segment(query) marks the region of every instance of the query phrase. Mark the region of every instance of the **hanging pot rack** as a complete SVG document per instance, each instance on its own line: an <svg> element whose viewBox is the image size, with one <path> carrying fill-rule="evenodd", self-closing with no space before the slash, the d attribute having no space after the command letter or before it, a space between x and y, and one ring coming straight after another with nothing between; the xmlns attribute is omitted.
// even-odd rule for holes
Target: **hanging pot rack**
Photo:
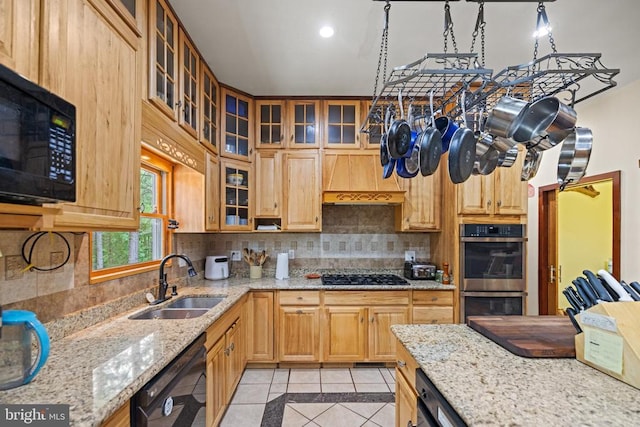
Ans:
<svg viewBox="0 0 640 427"><path fill-rule="evenodd" d="M361 130L366 133L379 132L384 119L386 109L401 110L398 99L404 99L407 103L427 104L431 93L434 98L434 108L451 119L459 119L463 109L459 104L460 94L465 93L465 108L467 112L482 112L487 113L506 92L531 103L542 97L564 95L569 97L568 102L572 106L616 86L614 78L621 70L608 68L601 63L601 53L557 53L553 39L549 36L553 52L537 59L537 40L533 60L527 63L507 67L493 75L493 71L479 64L476 53L458 53L456 48L456 53L428 53L414 62L393 68L387 79L383 74L383 84L379 92L374 94L371 106ZM514 1L544 3L538 0L465 0L478 3ZM387 2L386 11L388 20L388 6L391 1L446 1L442 0L372 0Z"/></svg>

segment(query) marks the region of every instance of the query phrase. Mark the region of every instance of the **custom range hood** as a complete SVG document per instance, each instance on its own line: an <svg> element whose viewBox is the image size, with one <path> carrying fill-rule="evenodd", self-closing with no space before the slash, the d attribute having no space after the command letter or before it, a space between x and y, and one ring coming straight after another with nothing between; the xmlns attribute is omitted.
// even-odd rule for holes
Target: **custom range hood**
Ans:
<svg viewBox="0 0 640 427"><path fill-rule="evenodd" d="M323 204L403 204L405 190L402 189L402 184L396 174L387 179L382 179L382 170L379 157L377 152L365 152L360 151L347 153L323 152Z"/></svg>

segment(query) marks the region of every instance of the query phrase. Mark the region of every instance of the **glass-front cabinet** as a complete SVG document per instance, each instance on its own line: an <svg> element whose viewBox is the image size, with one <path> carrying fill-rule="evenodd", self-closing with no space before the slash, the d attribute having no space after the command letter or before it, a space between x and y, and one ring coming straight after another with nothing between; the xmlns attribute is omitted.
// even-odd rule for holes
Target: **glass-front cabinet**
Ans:
<svg viewBox="0 0 640 427"><path fill-rule="evenodd" d="M222 123L222 133L224 137L224 145L221 151L222 156L234 158L249 161L252 154L252 142L251 129L253 117L253 104L251 98L223 88L221 92L224 111Z"/></svg>
<svg viewBox="0 0 640 427"><path fill-rule="evenodd" d="M181 65L180 71L181 75L180 84L180 99L178 102L179 118L179 122L182 127L195 138L198 138L199 88L199 76L200 60L197 52L195 48L184 31L180 28L180 61Z"/></svg>
<svg viewBox="0 0 640 427"><path fill-rule="evenodd" d="M255 104L256 108L256 148L280 148L284 146L285 137L284 132L285 102L284 100L257 100Z"/></svg>
<svg viewBox="0 0 640 427"><path fill-rule="evenodd" d="M326 134L325 141L325 147L338 148L359 148L360 110L360 101L331 101L325 101L324 116L326 122L325 127Z"/></svg>
<svg viewBox="0 0 640 427"><path fill-rule="evenodd" d="M202 125L202 131L200 136L200 140L203 145L215 153L218 153L218 145L219 101L218 95L219 91L218 83L210 69L203 64L202 69L202 76L200 80L202 85L201 112L201 117L200 122Z"/></svg>
<svg viewBox="0 0 640 427"><path fill-rule="evenodd" d="M384 121L385 113L383 105L376 105L373 114L375 118L367 121L367 118L373 101L363 101L361 123L366 123L367 125L364 133L360 133L360 135L364 144L365 148L374 148L379 149L382 135L384 132ZM359 128L355 131L360 132Z"/></svg>
<svg viewBox="0 0 640 427"><path fill-rule="evenodd" d="M289 120L288 131L290 132L289 141L290 141L289 148L318 148L320 139L319 128L320 101L308 100L310 101L296 100L292 100L287 102L287 108Z"/></svg>
<svg viewBox="0 0 640 427"><path fill-rule="evenodd" d="M151 20L154 25L150 25L150 36L149 50L152 67L150 74L149 99L157 107L171 117L175 118L175 110L177 103L178 43L178 23L167 3L163 0L151 0L149 4Z"/></svg>
<svg viewBox="0 0 640 427"><path fill-rule="evenodd" d="M222 177L222 194L223 198L222 202L221 230L252 230L253 220L251 206L252 200L250 188L250 179L252 179L252 170L249 164L222 159L221 163Z"/></svg>

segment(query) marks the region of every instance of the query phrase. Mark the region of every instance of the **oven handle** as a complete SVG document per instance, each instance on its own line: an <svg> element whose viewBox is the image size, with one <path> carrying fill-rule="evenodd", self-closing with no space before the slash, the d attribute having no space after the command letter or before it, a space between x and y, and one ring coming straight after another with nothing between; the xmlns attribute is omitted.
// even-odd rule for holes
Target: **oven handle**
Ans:
<svg viewBox="0 0 640 427"><path fill-rule="evenodd" d="M503 237L505 238L499 237L461 237L460 240L462 242L526 242L528 238L524 237L517 237L519 238L511 237Z"/></svg>
<svg viewBox="0 0 640 427"><path fill-rule="evenodd" d="M529 294L525 291L460 291L460 296L462 297L466 296L471 297L525 297Z"/></svg>

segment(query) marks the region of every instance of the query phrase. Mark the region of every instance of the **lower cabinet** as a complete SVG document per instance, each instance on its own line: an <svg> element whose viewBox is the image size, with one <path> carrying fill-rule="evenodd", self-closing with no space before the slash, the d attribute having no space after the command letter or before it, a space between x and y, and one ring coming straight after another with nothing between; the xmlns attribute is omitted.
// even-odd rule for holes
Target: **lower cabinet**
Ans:
<svg viewBox="0 0 640 427"><path fill-rule="evenodd" d="M119 408L119 409L106 420L101 424L101 427L129 427L131 423L130 417L130 413L131 409L129 400Z"/></svg>
<svg viewBox="0 0 640 427"><path fill-rule="evenodd" d="M207 335L205 344L207 351L206 363L207 381L206 412L206 426L213 426L218 425L241 377L246 362L245 345L244 317L246 297L238 302L207 330Z"/></svg>
<svg viewBox="0 0 640 427"><path fill-rule="evenodd" d="M274 339L274 291L255 291L250 294L248 302L247 319L248 332L247 337L247 360L251 362L275 362Z"/></svg>
<svg viewBox="0 0 640 427"><path fill-rule="evenodd" d="M285 362L320 362L320 291L280 291L278 299L278 360Z"/></svg>
<svg viewBox="0 0 640 427"><path fill-rule="evenodd" d="M412 318L414 324L433 324L454 323L453 296L453 291L427 290L414 290L412 298L413 309Z"/></svg>
<svg viewBox="0 0 640 427"><path fill-rule="evenodd" d="M359 307L324 307L323 334L323 347L324 351L323 358L324 361L363 361L366 356L366 349L367 339L365 322L367 309Z"/></svg>
<svg viewBox="0 0 640 427"><path fill-rule="evenodd" d="M399 341L396 340L396 391L395 395L396 411L396 426L403 427L417 426L417 396L415 382L418 365L416 361Z"/></svg>

